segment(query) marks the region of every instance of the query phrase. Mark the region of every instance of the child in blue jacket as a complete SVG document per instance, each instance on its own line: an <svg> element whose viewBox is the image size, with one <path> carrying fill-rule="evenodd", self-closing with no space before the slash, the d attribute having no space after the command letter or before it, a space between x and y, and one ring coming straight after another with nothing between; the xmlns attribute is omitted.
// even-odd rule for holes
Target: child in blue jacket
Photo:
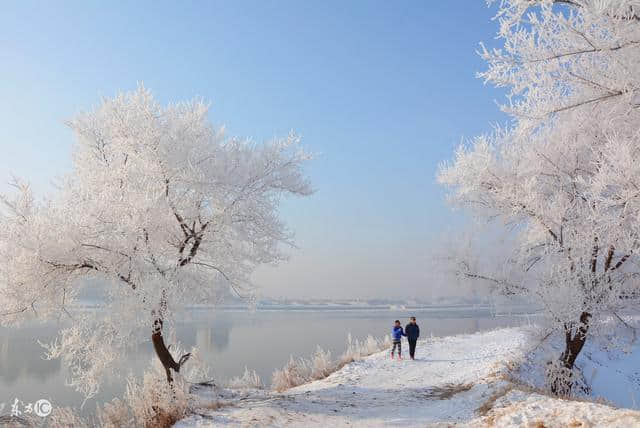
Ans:
<svg viewBox="0 0 640 428"><path fill-rule="evenodd" d="M402 359L401 352L401 340L402 336L406 336L404 331L399 320L395 320L395 322L392 331L392 335L393 347L391 353L391 357L393 360L396 346L398 350L398 359L400 360Z"/></svg>

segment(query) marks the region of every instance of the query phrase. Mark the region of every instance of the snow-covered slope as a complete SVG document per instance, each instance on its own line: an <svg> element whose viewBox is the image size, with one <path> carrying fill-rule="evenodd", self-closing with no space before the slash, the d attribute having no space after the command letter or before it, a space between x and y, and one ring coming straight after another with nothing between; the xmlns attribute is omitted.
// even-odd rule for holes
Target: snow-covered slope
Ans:
<svg viewBox="0 0 640 428"><path fill-rule="evenodd" d="M476 418L462 425L470 428L482 427L503 428L520 427L551 428L584 427L629 428L640 427L640 412L628 409L617 409L609 406L596 403L559 399L536 393L516 389L509 392L497 400L486 414Z"/></svg>
<svg viewBox="0 0 640 428"><path fill-rule="evenodd" d="M623 324L612 318L599 327L609 333L599 335L597 339L592 337L586 343L576 362L576 366L580 371L582 376L581 382L582 390L575 388L574 393L577 397L607 402L619 407L640 409L640 342L630 324ZM544 387L544 382L546 363L551 357L560 355L563 349L563 339L559 333L549 337L544 341L533 346L534 350L525 355L514 374L518 379L534 387ZM640 319L636 317L631 317L627 320L635 326L640 325Z"/></svg>
<svg viewBox="0 0 640 428"><path fill-rule="evenodd" d="M203 397L208 396L222 407L215 411L202 409L192 416L178 423L176 427L252 426L422 426L459 424L469 426L525 426L541 422L547 426L588 426L640 426L640 413L629 410L615 410L608 406L584 402L560 400L515 387L505 379L508 367L522 358L530 348L533 330L528 328L512 328L468 335L428 339L419 342L417 360L391 360L387 352L375 354L363 360L349 364L326 378L288 390L281 394L259 391L248 392L214 391L202 392Z"/></svg>

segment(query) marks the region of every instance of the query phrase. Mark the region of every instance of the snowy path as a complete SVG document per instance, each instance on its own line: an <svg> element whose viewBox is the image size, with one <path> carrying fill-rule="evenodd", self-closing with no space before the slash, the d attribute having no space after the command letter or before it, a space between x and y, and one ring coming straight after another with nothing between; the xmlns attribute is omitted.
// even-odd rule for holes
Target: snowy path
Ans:
<svg viewBox="0 0 640 428"><path fill-rule="evenodd" d="M250 426L260 425L283 426L423 426L427 424L462 422L472 419L478 406L494 392L500 368L526 344L526 335L523 329L513 328L478 334L429 339L418 342L418 360L391 360L386 352L373 355L361 361L350 364L327 378L291 389L282 394L268 393L239 400L239 404L210 413L191 417L178 423L178 427L233 425Z"/></svg>
<svg viewBox="0 0 640 428"><path fill-rule="evenodd" d="M504 427L640 427L640 412L577 400L564 400L537 393L504 380L506 365L519 360L530 347L529 339L535 336L529 327L504 329L468 335L428 339L418 343L418 360L391 360L386 351L347 365L325 379L302 385L279 394L265 391L218 390L203 390L198 395L207 403L223 403L222 407L214 411L210 405L174 425L179 428L231 426L264 427L332 427L423 426ZM599 356L600 381L594 383L595 391L601 398L614 397L613 390L628 391L640 385L634 378L617 373L622 366L637 367L640 352L623 353L622 360L606 359L590 343L585 351L586 363ZM487 403L484 412L477 411ZM537 367L544 363L539 359Z"/></svg>

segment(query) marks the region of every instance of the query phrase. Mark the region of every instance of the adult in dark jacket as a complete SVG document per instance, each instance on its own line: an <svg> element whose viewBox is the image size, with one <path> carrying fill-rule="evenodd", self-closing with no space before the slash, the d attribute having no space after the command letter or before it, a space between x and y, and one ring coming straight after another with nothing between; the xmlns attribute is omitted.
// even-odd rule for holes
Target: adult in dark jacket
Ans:
<svg viewBox="0 0 640 428"><path fill-rule="evenodd" d="M420 334L420 329L416 322L416 318L411 316L409 324L406 325L405 330L405 334L407 338L409 344L410 358L414 360L416 345L418 339Z"/></svg>

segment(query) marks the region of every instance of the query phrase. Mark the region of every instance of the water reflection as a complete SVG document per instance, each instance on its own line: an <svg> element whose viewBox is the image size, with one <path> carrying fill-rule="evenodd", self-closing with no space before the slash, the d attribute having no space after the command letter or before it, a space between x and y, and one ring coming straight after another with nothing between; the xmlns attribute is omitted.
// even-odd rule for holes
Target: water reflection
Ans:
<svg viewBox="0 0 640 428"><path fill-rule="evenodd" d="M216 352L221 352L229 347L231 334L233 326L232 318L222 315L218 312L203 311L203 313L195 317L190 317L185 320L181 320L176 326L177 336L181 343L186 347L194 346L201 350L212 350Z"/></svg>
<svg viewBox="0 0 640 428"><path fill-rule="evenodd" d="M37 341L47 342L57 333L57 326L42 324L24 326L17 330L0 329L0 382L4 385L11 386L21 379L42 380L46 381L61 371L60 360L44 360L43 355L43 348Z"/></svg>
<svg viewBox="0 0 640 428"><path fill-rule="evenodd" d="M420 311L346 311L321 312L301 311L232 311L192 310L175 324L176 336L184 348L198 347L203 358L213 369L216 380L220 381L242 374L245 366L256 370L267 384L274 369L282 366L290 356L310 356L318 345L331 351L335 357L345 349L347 335L362 339L369 334L380 337L388 333L393 320L399 318L404 324L410 315L417 316L423 336L435 335L440 336L474 332L503 326L523 324L524 319L519 317L495 317L487 310L467 309L463 311L443 308ZM16 329L0 328L0 403L7 403L16 398L26 401L34 401L45 397L57 405L80 406L82 396L64 385L68 373L58 360L47 361L42 358L43 350L37 341L50 342L63 325L58 323L45 324L29 324ZM125 377L130 372L140 374L149 366L153 353L151 343L144 343L128 356L128 360L116 371ZM85 406L85 412L94 412L96 402L108 401L124 392L122 378L104 384L99 395Z"/></svg>
<svg viewBox="0 0 640 428"><path fill-rule="evenodd" d="M217 317L217 320L214 321L215 330L213 335L213 339L211 343L216 351L223 351L229 346L230 338L232 327L232 323L225 318ZM211 334L211 327L206 330Z"/></svg>

